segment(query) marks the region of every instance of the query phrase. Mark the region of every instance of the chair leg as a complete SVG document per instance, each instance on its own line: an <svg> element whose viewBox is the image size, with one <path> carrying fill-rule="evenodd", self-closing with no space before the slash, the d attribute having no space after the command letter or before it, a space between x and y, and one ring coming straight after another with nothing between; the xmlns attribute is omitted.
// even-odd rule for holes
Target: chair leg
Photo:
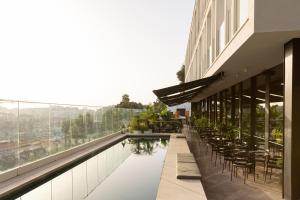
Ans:
<svg viewBox="0 0 300 200"><path fill-rule="evenodd" d="M248 168L243 168L244 180L244 185L246 182L246 176L248 176L247 169Z"/></svg>
<svg viewBox="0 0 300 200"><path fill-rule="evenodd" d="M231 182L232 180L233 171L234 167L232 165L231 172Z"/></svg>
<svg viewBox="0 0 300 200"><path fill-rule="evenodd" d="M266 178L268 173L268 166L267 166L265 171L264 180L265 178L264 182L266 182Z"/></svg>
<svg viewBox="0 0 300 200"><path fill-rule="evenodd" d="M256 181L255 178L256 174L255 165L254 167L253 171L254 170L253 174L254 178L254 183Z"/></svg>
<svg viewBox="0 0 300 200"><path fill-rule="evenodd" d="M217 158L217 152L216 150L216 154L215 157L216 155L215 160L215 166L216 168Z"/></svg>

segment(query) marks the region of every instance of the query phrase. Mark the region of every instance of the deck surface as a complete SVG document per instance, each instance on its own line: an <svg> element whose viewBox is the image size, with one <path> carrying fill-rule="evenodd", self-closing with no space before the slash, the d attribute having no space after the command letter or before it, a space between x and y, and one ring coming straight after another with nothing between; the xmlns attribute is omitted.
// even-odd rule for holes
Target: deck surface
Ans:
<svg viewBox="0 0 300 200"><path fill-rule="evenodd" d="M187 143L185 138L176 138L176 134L171 135L166 156L163 170L160 182L157 196L157 200L181 200L185 199L192 200L207 200L201 181L199 180L187 180L177 179L176 175L177 173L176 164L177 166L177 153L190 153Z"/></svg>

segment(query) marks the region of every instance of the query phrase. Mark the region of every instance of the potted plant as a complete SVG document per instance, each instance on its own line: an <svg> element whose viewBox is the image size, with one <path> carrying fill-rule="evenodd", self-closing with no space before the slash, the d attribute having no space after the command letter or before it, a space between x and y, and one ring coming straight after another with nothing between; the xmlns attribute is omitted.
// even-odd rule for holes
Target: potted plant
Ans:
<svg viewBox="0 0 300 200"><path fill-rule="evenodd" d="M283 144L283 132L281 127L278 127L272 130L272 134L274 138L278 144Z"/></svg>
<svg viewBox="0 0 300 200"><path fill-rule="evenodd" d="M202 118L195 119L194 123L195 123L196 128L198 132L199 133L208 126L208 119L205 117L200 117Z"/></svg>
<svg viewBox="0 0 300 200"><path fill-rule="evenodd" d="M145 132L149 133L149 127L146 122L143 121L139 123L139 130L142 132L140 133L145 133Z"/></svg>
<svg viewBox="0 0 300 200"><path fill-rule="evenodd" d="M129 125L129 131L132 133L140 133L139 120L139 118L137 117L133 117L130 122Z"/></svg>
<svg viewBox="0 0 300 200"><path fill-rule="evenodd" d="M238 127L237 129L237 127L233 125L230 125L226 127L225 138L230 139L228 140L233 140L237 138L239 134L240 131Z"/></svg>

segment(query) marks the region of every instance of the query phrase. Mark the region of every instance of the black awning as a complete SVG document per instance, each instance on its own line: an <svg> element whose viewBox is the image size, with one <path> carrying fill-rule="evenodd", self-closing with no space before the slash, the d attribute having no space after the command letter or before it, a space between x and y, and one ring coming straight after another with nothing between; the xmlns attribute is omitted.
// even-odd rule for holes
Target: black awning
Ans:
<svg viewBox="0 0 300 200"><path fill-rule="evenodd" d="M194 97L199 93L206 87L211 84L215 81L221 79L221 77L225 74L222 72L212 76L206 78L200 79L193 81L169 87L156 90L153 91L156 96L164 103L170 106L172 106L184 103L191 100Z"/></svg>

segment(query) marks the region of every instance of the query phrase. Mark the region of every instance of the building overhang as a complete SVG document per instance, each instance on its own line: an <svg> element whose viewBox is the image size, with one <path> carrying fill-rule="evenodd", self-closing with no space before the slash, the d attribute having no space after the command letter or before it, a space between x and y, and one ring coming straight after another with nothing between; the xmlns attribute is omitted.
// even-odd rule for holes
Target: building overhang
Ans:
<svg viewBox="0 0 300 200"><path fill-rule="evenodd" d="M284 44L294 38L300 38L300 31L284 31L280 32L271 32L253 33L239 48L234 51L231 51L231 44L229 44L225 50L205 74L205 78L223 71L225 75L222 80L210 85L203 91L199 95L195 95L191 100L191 102L197 102L200 100L210 96L229 87L247 79L270 69L276 66L283 64ZM226 52L234 52L230 54Z"/></svg>

